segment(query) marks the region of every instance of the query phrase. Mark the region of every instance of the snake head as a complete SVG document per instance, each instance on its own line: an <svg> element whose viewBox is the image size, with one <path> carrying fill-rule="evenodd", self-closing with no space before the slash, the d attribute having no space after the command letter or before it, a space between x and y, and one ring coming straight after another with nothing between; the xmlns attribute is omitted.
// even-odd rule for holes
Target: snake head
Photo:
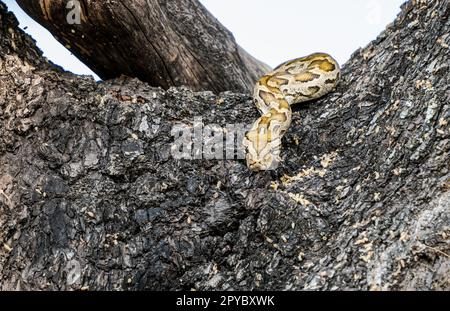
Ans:
<svg viewBox="0 0 450 311"><path fill-rule="evenodd" d="M275 155L273 155L269 153L270 154L266 154L263 158L252 158L248 153L246 157L247 162L247 166L251 169L250 170L257 172L260 171L275 170L278 166L280 162L280 160L279 156Z"/></svg>
<svg viewBox="0 0 450 311"><path fill-rule="evenodd" d="M272 141L268 141L262 138L256 139L254 132L250 131L246 136L243 143L246 150L246 159L247 165L249 169L256 172L258 171L275 170L280 162L281 139L277 139Z"/></svg>

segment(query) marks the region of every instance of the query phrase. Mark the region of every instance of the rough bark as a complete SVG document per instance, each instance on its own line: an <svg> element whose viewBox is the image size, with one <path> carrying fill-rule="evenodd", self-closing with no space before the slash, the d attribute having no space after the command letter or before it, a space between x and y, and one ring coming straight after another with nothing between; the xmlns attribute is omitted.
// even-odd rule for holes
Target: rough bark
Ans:
<svg viewBox="0 0 450 311"><path fill-rule="evenodd" d="M165 88L185 85L195 90L247 92L251 90L257 78L268 71L269 67L255 59L238 46L232 34L224 27L196 0L132 0L110 1L81 1L81 24L68 24L67 17L73 9L66 9L69 0L44 0L40 1L18 0L19 5L32 17L51 32L57 39L102 78L106 80L124 75L138 78L151 84Z"/></svg>
<svg viewBox="0 0 450 311"><path fill-rule="evenodd" d="M449 289L450 185L449 156L450 149L449 68L449 1L411 1L404 5L398 18L370 45L356 52L344 67L342 80L337 91L324 99L296 108L293 123L284 141L284 164L275 172L251 173L242 161L173 160L170 155L172 125L182 121L189 123L199 115L209 124L251 123L258 115L249 96L231 93L193 92L185 88L157 89L137 80L115 80L97 84L91 78L75 76L47 65L29 38L20 31L13 16L0 4L0 241L0 289L7 289L246 289L303 289L324 290L347 289ZM80 267L80 279L73 276L74 267Z"/></svg>

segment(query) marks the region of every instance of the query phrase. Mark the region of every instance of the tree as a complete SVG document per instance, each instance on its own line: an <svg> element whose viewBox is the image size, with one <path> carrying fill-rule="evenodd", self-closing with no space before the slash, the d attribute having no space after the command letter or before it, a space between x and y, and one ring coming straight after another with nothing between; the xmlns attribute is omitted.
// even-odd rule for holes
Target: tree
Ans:
<svg viewBox="0 0 450 311"><path fill-rule="evenodd" d="M81 1L51 0L39 1L17 0L18 4L32 17L50 31L59 41L104 79L118 78L121 74L139 78L155 86L167 87L186 85L195 90L207 90L218 92L229 90L244 92L251 90L257 79L269 70L268 66L256 60L236 44L233 35L214 18L197 0L166 1L162 0L127 0L114 2L106 1Z"/></svg>
<svg viewBox="0 0 450 311"><path fill-rule="evenodd" d="M44 60L31 39L18 28L16 19L0 4L0 243L0 289L288 289L449 289L450 184L449 157L449 8L448 1L410 1L402 7L401 15L375 41L355 53L343 69L342 81L337 91L324 99L296 108L293 123L283 143L284 163L278 170L264 173L251 173L242 160L175 160L171 156L173 126L182 122L197 128L200 123L190 124L201 115L205 124L250 124L258 115L248 95L227 92L217 95L210 92L194 92L186 88L158 89L138 80L123 78L100 83L65 72Z"/></svg>

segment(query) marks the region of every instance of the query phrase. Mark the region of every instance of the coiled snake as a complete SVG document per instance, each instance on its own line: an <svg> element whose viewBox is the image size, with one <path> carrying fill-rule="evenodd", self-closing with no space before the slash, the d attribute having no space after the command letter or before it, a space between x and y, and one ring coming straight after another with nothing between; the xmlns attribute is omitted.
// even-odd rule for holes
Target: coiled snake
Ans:
<svg viewBox="0 0 450 311"><path fill-rule="evenodd" d="M246 133L243 144L246 149L246 157L247 165L251 170L256 171L275 169L280 162L281 140L291 124L292 116L291 105L319 98L334 90L340 77L340 66L330 55L322 53L316 53L308 56L289 61L280 65L270 73L264 76L256 83L254 91L254 100L255 104L262 115L253 125L250 131Z"/></svg>

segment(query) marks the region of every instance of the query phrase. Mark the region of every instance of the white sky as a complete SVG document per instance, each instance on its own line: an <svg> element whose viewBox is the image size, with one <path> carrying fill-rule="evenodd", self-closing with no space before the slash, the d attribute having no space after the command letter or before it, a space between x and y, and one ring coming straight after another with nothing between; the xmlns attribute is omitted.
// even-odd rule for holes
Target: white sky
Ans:
<svg viewBox="0 0 450 311"><path fill-rule="evenodd" d="M287 60L319 51L330 53L342 64L347 61L355 50L366 45L377 36L391 22L400 11L400 6L406 0L264 0L200 0L227 28L233 32L238 43L252 55L273 67ZM14 0L4 0L11 11L15 13L19 20L21 28L28 27L26 31L34 37L47 58L68 70L78 74L94 74L61 45L44 29L23 13Z"/></svg>

